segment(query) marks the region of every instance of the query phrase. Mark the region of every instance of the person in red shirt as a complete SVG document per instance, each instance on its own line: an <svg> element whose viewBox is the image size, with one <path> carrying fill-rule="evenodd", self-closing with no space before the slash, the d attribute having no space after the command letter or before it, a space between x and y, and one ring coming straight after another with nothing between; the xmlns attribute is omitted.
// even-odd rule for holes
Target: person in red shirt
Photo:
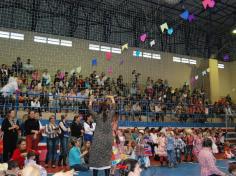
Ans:
<svg viewBox="0 0 236 176"><path fill-rule="evenodd" d="M187 134L185 141L186 143L185 159L185 161L188 161L188 156L190 156L192 162L193 160L193 146L194 138L192 134Z"/></svg>
<svg viewBox="0 0 236 176"><path fill-rule="evenodd" d="M17 162L19 167L22 168L23 168L25 159L27 155L26 142L24 139L20 139L18 143L18 146L14 151L11 159Z"/></svg>

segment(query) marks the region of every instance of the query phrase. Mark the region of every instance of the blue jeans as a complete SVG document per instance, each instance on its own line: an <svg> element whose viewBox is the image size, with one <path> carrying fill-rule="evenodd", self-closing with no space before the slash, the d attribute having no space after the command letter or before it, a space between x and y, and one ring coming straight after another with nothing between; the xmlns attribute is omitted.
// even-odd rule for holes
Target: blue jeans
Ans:
<svg viewBox="0 0 236 176"><path fill-rule="evenodd" d="M59 138L47 138L47 152L46 159L45 163L47 164L49 164L47 163L51 161L51 164L54 165L55 165L57 153L58 139Z"/></svg>
<svg viewBox="0 0 236 176"><path fill-rule="evenodd" d="M60 137L60 155L64 157L66 157L68 155L68 151L69 137Z"/></svg>
<svg viewBox="0 0 236 176"><path fill-rule="evenodd" d="M168 160L170 165L176 165L176 161L175 150L174 149L172 150L167 150Z"/></svg>

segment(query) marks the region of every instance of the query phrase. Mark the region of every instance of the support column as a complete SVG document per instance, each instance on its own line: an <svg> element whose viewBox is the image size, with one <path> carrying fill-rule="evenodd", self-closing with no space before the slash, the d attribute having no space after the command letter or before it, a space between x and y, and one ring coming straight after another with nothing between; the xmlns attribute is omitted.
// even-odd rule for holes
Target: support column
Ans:
<svg viewBox="0 0 236 176"><path fill-rule="evenodd" d="M219 94L219 77L218 64L218 60L214 59L209 59L209 65L210 71L209 75L210 85L210 99L212 104L216 101L218 101L220 97Z"/></svg>

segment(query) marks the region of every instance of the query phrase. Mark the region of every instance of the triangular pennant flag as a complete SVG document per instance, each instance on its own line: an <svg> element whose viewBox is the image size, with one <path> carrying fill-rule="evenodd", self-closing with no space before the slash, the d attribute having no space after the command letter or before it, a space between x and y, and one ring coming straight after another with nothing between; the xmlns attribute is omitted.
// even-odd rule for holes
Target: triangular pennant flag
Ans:
<svg viewBox="0 0 236 176"><path fill-rule="evenodd" d="M190 11L186 10L181 14L180 13L180 17L185 20L188 20L189 16L189 12Z"/></svg>
<svg viewBox="0 0 236 176"><path fill-rule="evenodd" d="M122 50L121 48L122 51L126 49L128 49L128 43L127 43L123 45L122 46Z"/></svg>
<svg viewBox="0 0 236 176"><path fill-rule="evenodd" d="M163 33L165 29L168 30L168 24L166 22L161 25L160 26L162 33Z"/></svg>
<svg viewBox="0 0 236 176"><path fill-rule="evenodd" d="M155 40L152 40L150 43L150 45L151 47L155 45Z"/></svg>
<svg viewBox="0 0 236 176"><path fill-rule="evenodd" d="M106 54L106 60L110 61L112 57L112 53L110 52L106 52L105 56Z"/></svg>
<svg viewBox="0 0 236 176"><path fill-rule="evenodd" d="M202 72L202 76L205 76L207 74L206 70Z"/></svg>
<svg viewBox="0 0 236 176"><path fill-rule="evenodd" d="M173 28L169 28L167 32L170 36L171 35L173 34Z"/></svg>
<svg viewBox="0 0 236 176"><path fill-rule="evenodd" d="M140 50L136 50L136 54L135 52L136 56L137 57L141 56L141 54Z"/></svg>
<svg viewBox="0 0 236 176"><path fill-rule="evenodd" d="M198 80L199 76L197 74L195 77L195 80Z"/></svg>
<svg viewBox="0 0 236 176"><path fill-rule="evenodd" d="M210 72L210 68L207 68L207 70L205 70L209 73Z"/></svg>
<svg viewBox="0 0 236 176"><path fill-rule="evenodd" d="M213 8L215 5L215 0L203 0L202 3L202 4L205 10L206 9L208 8L206 7Z"/></svg>
<svg viewBox="0 0 236 176"><path fill-rule="evenodd" d="M107 70L108 74L112 74L113 72L111 65L110 68L109 66Z"/></svg>
<svg viewBox="0 0 236 176"><path fill-rule="evenodd" d="M145 42L146 38L147 38L147 34L145 33L146 34L142 34L140 37L140 41Z"/></svg>
<svg viewBox="0 0 236 176"><path fill-rule="evenodd" d="M96 66L97 64L97 59L95 57L92 61L92 66Z"/></svg>
<svg viewBox="0 0 236 176"><path fill-rule="evenodd" d="M121 59L120 61L120 65L123 65L124 63L124 59Z"/></svg>
<svg viewBox="0 0 236 176"><path fill-rule="evenodd" d="M188 18L189 22L192 22L197 18L193 15L195 14L190 14Z"/></svg>

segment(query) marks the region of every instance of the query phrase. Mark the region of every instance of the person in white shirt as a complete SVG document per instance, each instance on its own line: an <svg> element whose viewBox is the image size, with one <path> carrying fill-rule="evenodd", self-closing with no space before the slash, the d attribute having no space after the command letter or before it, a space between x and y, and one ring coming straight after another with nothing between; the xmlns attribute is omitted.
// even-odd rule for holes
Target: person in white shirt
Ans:
<svg viewBox="0 0 236 176"><path fill-rule="evenodd" d="M91 115L89 114L87 117L85 122L84 123L84 141L88 141L92 142L93 133L94 133L96 127L96 123L94 123Z"/></svg>
<svg viewBox="0 0 236 176"><path fill-rule="evenodd" d="M18 78L12 77L10 77L7 84L3 87L0 91L4 97L7 97L13 95L14 92L18 90L18 85L23 81L16 79Z"/></svg>
<svg viewBox="0 0 236 176"><path fill-rule="evenodd" d="M51 78L50 74L49 74L47 69L45 69L42 75L42 86L49 86L51 82Z"/></svg>

